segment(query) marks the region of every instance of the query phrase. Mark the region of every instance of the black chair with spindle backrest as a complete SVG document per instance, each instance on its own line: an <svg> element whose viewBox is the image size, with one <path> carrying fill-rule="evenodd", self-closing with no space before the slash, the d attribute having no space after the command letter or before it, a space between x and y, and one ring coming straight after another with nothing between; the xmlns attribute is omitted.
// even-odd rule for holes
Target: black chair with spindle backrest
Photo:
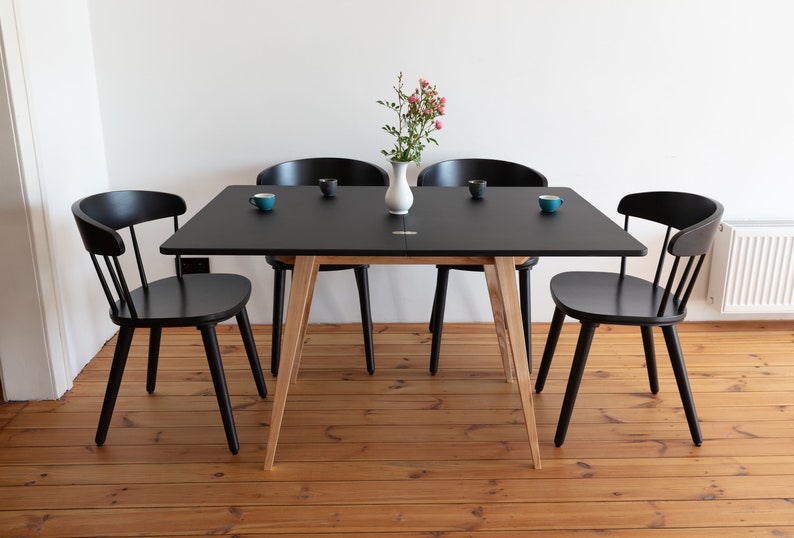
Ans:
<svg viewBox="0 0 794 538"><path fill-rule="evenodd" d="M417 183L419 187L456 187L467 186L470 179L482 179L487 181L487 188L498 187L544 187L548 185L546 177L539 172L525 165L501 160L473 158L442 161L423 169L418 176ZM438 265L437 270L437 281L431 313L430 330L433 334L431 349L430 371L434 375L438 370L440 348L448 282L450 269L482 272L484 267L475 265L445 266ZM528 362L528 369L532 371L531 346L530 270L538 263L538 258L533 256L516 267L519 278L520 301Z"/></svg>
<svg viewBox="0 0 794 538"><path fill-rule="evenodd" d="M317 185L320 178L336 178L341 189L345 186L387 186L389 181L387 171L370 163L358 160L343 158L308 158L284 162L265 169L258 174L256 184L261 185L284 185L288 186ZM271 348L271 371L274 376L278 374L280 358L285 291L286 273L294 268L293 264L285 262L275 256L266 256L266 261L274 270L274 287ZM320 265L319 271L353 270L358 290L367 369L371 375L375 371L368 279L368 265Z"/></svg>
<svg viewBox="0 0 794 538"><path fill-rule="evenodd" d="M582 323L554 441L557 447L563 445L595 330L601 323L640 326L651 392L656 395L659 388L652 328L661 327L693 441L698 447L703 441L676 327L686 316L686 306L720 223L724 208L719 202L696 194L676 192L646 192L627 195L618 204L618 213L625 215L625 228L628 232L630 217L666 225L666 232L653 282L626 274L626 258L621 258L620 272L566 272L554 276L550 283L551 294L556 306L536 382L536 391L541 392L545 383L565 317L570 316Z"/></svg>
<svg viewBox="0 0 794 538"><path fill-rule="evenodd" d="M251 283L246 277L233 274L194 274L182 275L180 259L176 258L176 275L148 282L134 226L161 219L172 218L175 232L178 227L178 216L186 212L186 204L181 197L169 193L127 190L96 194L79 200L72 205L72 211L84 245L90 256L109 304L111 321L120 326L95 440L100 447L105 441L135 329L149 328L148 364L146 390L151 394L155 389L162 329L166 327L196 327L201 333L216 396L230 452L237 454L239 446L215 329L217 323L236 318L259 395L264 398L267 392L246 309L251 290ZM122 267L127 248L119 230L127 229L141 286L132 289Z"/></svg>

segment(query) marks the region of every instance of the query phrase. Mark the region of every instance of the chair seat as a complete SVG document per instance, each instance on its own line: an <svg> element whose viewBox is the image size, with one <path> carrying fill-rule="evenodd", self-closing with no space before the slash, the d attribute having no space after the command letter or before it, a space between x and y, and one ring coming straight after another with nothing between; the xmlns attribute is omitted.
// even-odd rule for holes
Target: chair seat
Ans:
<svg viewBox="0 0 794 538"><path fill-rule="evenodd" d="M118 315L110 314L113 322L122 326L147 327L174 327L199 326L221 322L233 317L245 307L251 292L251 282L245 277L234 274L210 273L212 274L185 274L181 280L176 277L169 277L149 283L148 289L140 288L131 291L138 317L132 317L126 303L117 300L119 311Z"/></svg>
<svg viewBox="0 0 794 538"><path fill-rule="evenodd" d="M446 265L444 266L437 266L437 268L444 268L452 270L470 271L477 272L483 272L483 265ZM534 267L539 261L539 257L530 257L524 262L515 266L516 270L528 269Z"/></svg>
<svg viewBox="0 0 794 538"><path fill-rule="evenodd" d="M684 319L687 311L677 312L678 302L672 298L664 314L659 317L658 312L665 289L645 280L631 276L620 277L618 273L602 272L565 272L553 277L550 284L552 298L559 309L567 315L581 321L627 325L638 325L661 326L674 324Z"/></svg>

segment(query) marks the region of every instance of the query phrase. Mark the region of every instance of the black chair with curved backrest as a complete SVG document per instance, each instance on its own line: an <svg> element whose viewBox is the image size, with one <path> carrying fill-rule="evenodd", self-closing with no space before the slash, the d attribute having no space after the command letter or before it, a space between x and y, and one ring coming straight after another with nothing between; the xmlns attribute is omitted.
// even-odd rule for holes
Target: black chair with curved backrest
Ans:
<svg viewBox="0 0 794 538"><path fill-rule="evenodd" d="M475 158L444 160L420 171L417 182L418 186L440 186L444 187L467 186L470 179L485 179L489 188L494 187L547 186L548 182L544 175L533 169L524 165L507 161ZM437 266L437 282L431 314L430 329L433 335L431 353L430 370L432 374L437 374L449 272L451 269L483 272L483 266L462 266ZM532 370L531 350L530 270L538 263L538 257L530 257L527 261L517 266L523 326L528 360L528 369Z"/></svg>
<svg viewBox="0 0 794 538"><path fill-rule="evenodd" d="M173 194L148 191L114 191L89 196L73 203L72 211L84 245L90 255L110 307L110 319L120 327L96 435L96 444L100 446L105 442L135 328L146 328L150 330L146 390L151 394L155 389L161 336L163 327L196 327L200 330L229 448L234 455L238 452L239 446L215 329L217 323L236 317L259 395L264 398L267 392L246 309L251 290L251 282L243 276L231 274L196 274L182 275L179 256L176 261L177 275L148 282L135 230L138 224L171 217L177 230L178 216L185 213L186 205L182 198ZM133 255L138 271L140 286L132 290L121 266L127 247L118 230L128 229Z"/></svg>
<svg viewBox="0 0 794 538"><path fill-rule="evenodd" d="M317 185L320 178L337 178L339 187L350 186L388 186L388 173L378 166L362 161L343 158L309 158L283 162L265 169L257 175L257 185L285 185L289 186L308 185ZM266 261L274 270L274 287L271 352L271 373L277 376L280 360L286 272L293 269L293 265L273 256L267 256ZM375 369L374 360L371 313L368 282L368 265L321 265L319 271L353 270L358 289L367 368L369 373L373 374Z"/></svg>
<svg viewBox="0 0 794 538"><path fill-rule="evenodd" d="M626 258L621 258L620 272L566 272L554 276L550 283L551 294L556 306L536 383L537 393L543 389L563 323L566 316L579 320L581 327L555 437L556 447L563 444L595 330L602 323L640 327L651 391L654 395L659 391L652 327L661 327L693 441L698 446L703 442L676 327L686 317L686 306L706 255L710 249L723 212L723 206L714 200L694 194L675 192L647 192L627 195L619 203L618 212L625 215L625 228L628 232L630 218L637 218L665 225L667 229L653 282L626 274ZM666 261L666 253L673 258Z"/></svg>

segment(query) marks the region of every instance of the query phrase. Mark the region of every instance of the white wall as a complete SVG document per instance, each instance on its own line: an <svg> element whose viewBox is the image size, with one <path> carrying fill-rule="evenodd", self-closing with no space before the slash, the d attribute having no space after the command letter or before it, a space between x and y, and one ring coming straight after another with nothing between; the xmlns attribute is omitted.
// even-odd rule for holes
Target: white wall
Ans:
<svg viewBox="0 0 794 538"><path fill-rule="evenodd" d="M391 142L378 128L392 118L373 101L390 96L396 73L402 69L408 79L429 78L449 100L439 148L426 150L424 163L462 156L496 157L526 163L544 172L552 184L572 186L612 216L622 193L647 189L683 189L714 196L726 205L726 218L791 218L794 78L788 64L794 36L785 25L794 17L794 4L787 1L686 0L658 2L566 0L480 2L476 0L406 1L398 4L357 0L275 2L191 0L91 1L90 6L111 188L160 187L183 193L193 209L200 207L225 184L253 182L257 171L278 161L309 156L347 156L384 164L379 152ZM415 321L427 319L434 279L431 268L372 268L374 319ZM356 321L357 315L352 275L323 275L313 304L312 321ZM490 314L481 275L452 275L448 320L487 320ZM546 289L550 275L570 267L614 267L613 261L544 259L533 272L535 320L549 320L552 308ZM216 260L213 267L245 272L258 283L251 312L256 323L269 321L271 275L259 260ZM690 319L714 319L719 313L701 301L705 288L690 309ZM750 191L770 194L762 207L745 203Z"/></svg>
<svg viewBox="0 0 794 538"><path fill-rule="evenodd" d="M379 127L392 119L374 100L391 97L391 86L401 69L409 79L429 78L449 100L439 147L426 150L424 164L455 157L478 156L521 161L544 172L552 184L572 186L611 216L622 193L649 189L683 189L714 196L726 205L725 219L791 219L794 127L794 72L789 67L794 38L787 25L794 17L794 4L786 0L677 0L636 2L628 0L407 0L398 4L363 0L295 0L288 2L253 0L35 0L15 3L23 14L31 107L40 150L38 158L57 273L58 302L72 363L78 369L107 334L100 294L87 300L83 293L95 285L68 211L68 204L85 193L108 188L156 188L182 193L194 212L226 184L251 183L261 168L286 159L314 156L346 156L385 164L379 151L392 142ZM371 280L375 321L424 321L428 317L435 274L431 267L372 268ZM358 319L352 275L324 274L319 281L311 320L349 322ZM451 282L447 320L482 321L491 318L481 275L455 274ZM534 320L547 321L552 313L547 287L551 275L569 268L614 268L613 260L544 258L533 272ZM240 271L257 284L250 310L254 323L269 323L271 273L260 259L214 258L213 270ZM718 312L704 302L705 279L690 309L690 319L720 319ZM746 203L751 193L765 193L764 204ZM642 232L638 238L651 245L659 236ZM151 237L153 255L161 238Z"/></svg>
<svg viewBox="0 0 794 538"><path fill-rule="evenodd" d="M70 207L75 200L92 193L108 189L108 184L93 58L88 6L86 0L55 1L51 0L24 0L19 6L28 67L29 97L34 104L32 120L36 135L37 157L51 239L50 250L55 260L54 270L57 281L55 296L61 311L61 329L64 333L72 370L76 375L115 330L107 315L107 304L101 292L92 266L77 233Z"/></svg>

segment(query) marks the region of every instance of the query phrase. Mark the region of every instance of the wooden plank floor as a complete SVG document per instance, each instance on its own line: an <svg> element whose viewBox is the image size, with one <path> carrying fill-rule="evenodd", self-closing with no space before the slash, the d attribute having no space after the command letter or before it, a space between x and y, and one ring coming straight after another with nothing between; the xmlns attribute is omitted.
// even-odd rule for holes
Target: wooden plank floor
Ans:
<svg viewBox="0 0 794 538"><path fill-rule="evenodd" d="M236 327L220 327L220 339L242 448L236 457L228 452L198 332L172 329L164 335L159 381L155 395L145 393L145 333L137 335L106 445L97 449L92 440L113 347L111 341L79 376L73 389L59 401L0 405L0 536L70 537L193 536L207 535L366 538L403 537L723 537L794 536L794 322L686 323L680 333L705 439L702 448L692 445L661 338L657 333L662 391L649 395L638 330L603 326L598 331L565 446L556 449L552 442L578 325L566 325L544 393L534 395L544 468L532 470L516 386L504 382L495 338L490 324L446 325L439 375L428 375L429 335L421 325L375 325L376 372L367 376L358 325L309 327L299 382L291 388L274 470L265 474L262 465L271 401L257 398ZM257 326L254 331L265 367L269 359L269 326ZM539 358L548 326L536 325L534 355ZM276 385L267 373L270 391Z"/></svg>

